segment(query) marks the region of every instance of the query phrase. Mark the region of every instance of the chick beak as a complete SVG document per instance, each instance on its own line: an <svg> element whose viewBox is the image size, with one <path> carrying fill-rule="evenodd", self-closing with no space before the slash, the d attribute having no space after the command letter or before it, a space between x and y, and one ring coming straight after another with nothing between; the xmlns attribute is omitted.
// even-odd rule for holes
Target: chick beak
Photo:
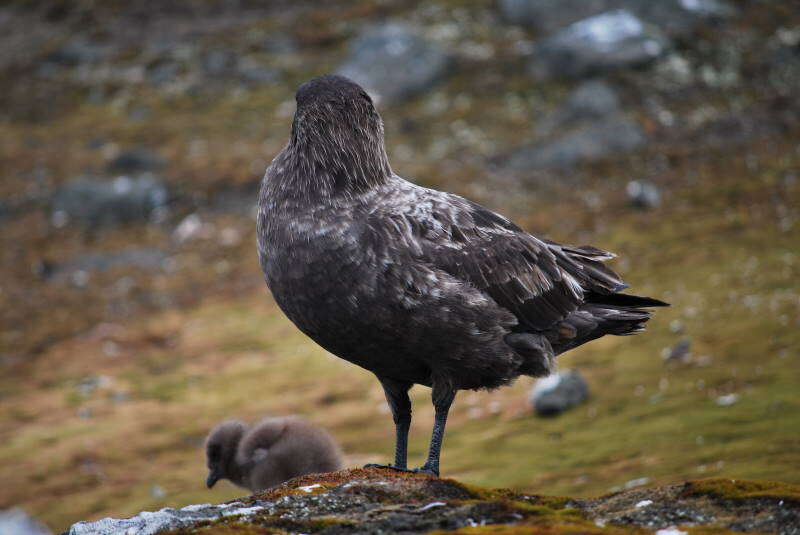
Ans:
<svg viewBox="0 0 800 535"><path fill-rule="evenodd" d="M208 488L211 489L220 478L219 474L215 471L211 471L208 476L206 482Z"/></svg>

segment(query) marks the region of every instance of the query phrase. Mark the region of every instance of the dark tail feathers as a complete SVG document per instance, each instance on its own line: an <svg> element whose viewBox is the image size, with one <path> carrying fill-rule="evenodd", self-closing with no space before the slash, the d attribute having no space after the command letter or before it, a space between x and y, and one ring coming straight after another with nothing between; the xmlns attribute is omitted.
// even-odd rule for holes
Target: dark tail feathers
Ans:
<svg viewBox="0 0 800 535"><path fill-rule="evenodd" d="M605 295L594 292L590 292L584 297L585 302L600 305L607 305L613 307L635 308L658 307L671 306L667 303L653 298L619 293L614 293Z"/></svg>
<svg viewBox="0 0 800 535"><path fill-rule="evenodd" d="M619 336L631 335L644 330L645 324L650 318L650 312L644 308L651 307L670 306L666 303L653 298L617 293L607 295L591 292L586 295L586 301L580 308L565 319L546 334L556 355L608 334Z"/></svg>

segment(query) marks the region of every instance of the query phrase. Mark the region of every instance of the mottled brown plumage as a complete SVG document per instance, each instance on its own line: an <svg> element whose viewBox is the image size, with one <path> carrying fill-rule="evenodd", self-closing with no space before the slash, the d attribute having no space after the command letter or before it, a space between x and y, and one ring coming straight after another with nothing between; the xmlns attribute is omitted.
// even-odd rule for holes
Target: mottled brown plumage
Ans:
<svg viewBox="0 0 800 535"><path fill-rule="evenodd" d="M492 388L507 384L520 375L548 375L558 354L606 334L625 335L640 331L651 315L643 307L665 305L659 300L617 293L627 286L603 263L614 255L590 246L569 246L535 238L502 216L459 196L417 186L392 173L384 146L382 122L368 95L356 84L344 77L327 75L303 84L296 93L297 105L290 141L267 169L259 196L258 243L261 265L276 302L297 327L330 352L375 373L383 386L397 426L396 468L406 468L406 442L411 413L408 391L413 384L431 385L436 418L429 456L421 470L438 474L440 447L447 415L457 389Z"/></svg>
<svg viewBox="0 0 800 535"><path fill-rule="evenodd" d="M207 484L210 489L219 479L228 479L236 485L255 492L269 488L294 477L310 473L328 472L340 469L342 465L341 452L332 437L324 430L308 423L296 416L267 418L249 427L241 421L233 420L222 422L209 435L206 441L206 455L209 472Z"/></svg>

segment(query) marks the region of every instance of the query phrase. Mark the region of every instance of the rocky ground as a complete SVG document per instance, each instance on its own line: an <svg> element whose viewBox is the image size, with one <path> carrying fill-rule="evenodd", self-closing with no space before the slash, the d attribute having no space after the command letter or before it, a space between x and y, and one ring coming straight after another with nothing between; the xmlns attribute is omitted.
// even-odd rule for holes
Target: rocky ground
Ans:
<svg viewBox="0 0 800 535"><path fill-rule="evenodd" d="M380 388L373 378L312 346L275 308L264 286L254 250L254 198L263 169L287 139L297 84L325 72L345 72L370 88L385 119L389 154L396 172L421 184L456 192L502 212L535 234L568 243L589 243L620 253L614 265L637 292L670 301L642 337L601 340L562 357L562 369L579 369L581 379L565 394L539 388L540 403L553 418L535 417L527 379L497 392L463 393L455 403L443 458L443 474L474 484L580 497L707 476L800 482L800 365L799 220L800 167L800 12L792 2L729 0L496 0L395 2L206 0L192 3L163 3L17 0L0 5L0 435L0 509L21 507L57 532L79 521L233 498L240 492L223 484L210 493L204 488L203 437L216 422L230 416L252 421L266 414L298 413L331 430L348 454L348 466L387 461L394 434ZM416 391L410 455L423 456L431 424L427 391Z"/></svg>
<svg viewBox="0 0 800 535"><path fill-rule="evenodd" d="M68 535L97 535L158 533L173 535L212 533L249 534L253 533L392 534L440 533L545 534L642 534L673 535L728 534L751 532L791 535L800 533L800 486L743 480L709 479L670 486L624 491L589 500L531 495L504 489L490 489L424 475L412 475L377 469L359 469L297 478L267 492L220 505L196 505L141 514L129 519L104 519L96 522L75 524L67 531Z"/></svg>

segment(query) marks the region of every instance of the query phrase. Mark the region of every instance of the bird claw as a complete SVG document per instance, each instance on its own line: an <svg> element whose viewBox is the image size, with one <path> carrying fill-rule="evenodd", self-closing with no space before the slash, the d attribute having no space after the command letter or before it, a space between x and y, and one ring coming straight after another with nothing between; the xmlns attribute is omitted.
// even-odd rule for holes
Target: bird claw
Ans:
<svg viewBox="0 0 800 535"><path fill-rule="evenodd" d="M400 472L415 473L432 475L438 477L439 477L439 470L425 465L419 468L411 469L405 468L401 468L391 465L371 464L373 463L364 465L364 468L369 468L388 469Z"/></svg>
<svg viewBox="0 0 800 535"><path fill-rule="evenodd" d="M422 467L411 470L410 471L414 473L421 473L436 476L434 477L439 477L439 470L431 467L426 466L422 466Z"/></svg>
<svg viewBox="0 0 800 535"><path fill-rule="evenodd" d="M392 465L384 465L371 463L364 465L364 468L369 468L388 469L401 472L415 472L406 468L402 468Z"/></svg>

